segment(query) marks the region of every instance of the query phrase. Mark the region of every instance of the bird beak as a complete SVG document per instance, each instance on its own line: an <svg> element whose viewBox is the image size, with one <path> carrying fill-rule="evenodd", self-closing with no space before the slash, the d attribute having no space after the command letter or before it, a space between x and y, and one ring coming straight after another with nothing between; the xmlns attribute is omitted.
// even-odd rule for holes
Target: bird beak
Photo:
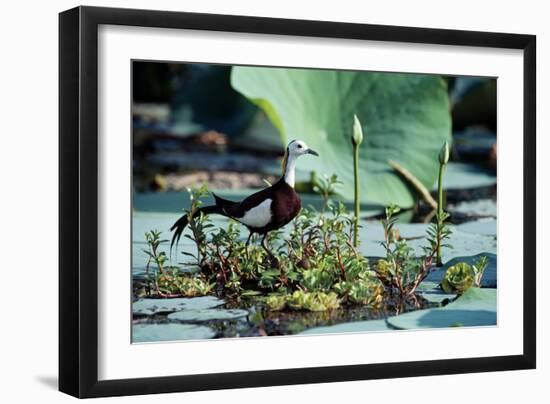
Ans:
<svg viewBox="0 0 550 404"><path fill-rule="evenodd" d="M307 152L309 154L311 154L315 156L319 156L319 154L315 151L311 149L308 149Z"/></svg>

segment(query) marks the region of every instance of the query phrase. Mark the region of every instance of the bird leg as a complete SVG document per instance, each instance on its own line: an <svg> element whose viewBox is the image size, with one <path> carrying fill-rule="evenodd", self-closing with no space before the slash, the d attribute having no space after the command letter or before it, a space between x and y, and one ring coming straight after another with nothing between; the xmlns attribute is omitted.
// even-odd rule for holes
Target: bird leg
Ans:
<svg viewBox="0 0 550 404"><path fill-rule="evenodd" d="M263 236L261 244L264 250L265 250L269 257L271 266L276 268L279 267L279 263L277 259L268 248L266 244L266 241L267 233Z"/></svg>
<svg viewBox="0 0 550 404"><path fill-rule="evenodd" d="M251 239L253 232L250 232L246 242L245 245L245 250L247 262L249 260L249 256L248 249Z"/></svg>
<svg viewBox="0 0 550 404"><path fill-rule="evenodd" d="M279 268L280 272L280 279L282 283L286 286L288 286L288 279L285 274L283 268L280 264L278 260L272 253L268 248L266 242L267 233L265 233L261 243L263 245L262 246L269 256L270 260L271 267L275 268Z"/></svg>
<svg viewBox="0 0 550 404"><path fill-rule="evenodd" d="M267 233L265 233L261 243L263 245L262 246L269 256L270 259L270 263L271 267L275 268L279 268L280 272L280 279L283 284L287 286L288 286L288 279L285 274L283 268L280 264L278 260L272 253L268 248L266 244L266 239Z"/></svg>

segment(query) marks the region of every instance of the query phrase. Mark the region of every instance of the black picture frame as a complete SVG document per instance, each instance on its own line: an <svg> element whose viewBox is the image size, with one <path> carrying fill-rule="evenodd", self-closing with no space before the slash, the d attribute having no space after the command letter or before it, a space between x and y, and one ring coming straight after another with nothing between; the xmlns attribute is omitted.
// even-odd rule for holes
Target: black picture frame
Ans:
<svg viewBox="0 0 550 404"><path fill-rule="evenodd" d="M536 368L536 164L535 160L536 82L536 36L528 35L312 21L144 10L78 7L60 13L59 18L59 315L59 390L77 397L96 397L314 383L525 369ZM523 355L474 358L273 370L98 381L98 190L98 28L101 24L316 37L497 48L523 49L524 66L523 113L524 124L523 189L524 246L523 279Z"/></svg>

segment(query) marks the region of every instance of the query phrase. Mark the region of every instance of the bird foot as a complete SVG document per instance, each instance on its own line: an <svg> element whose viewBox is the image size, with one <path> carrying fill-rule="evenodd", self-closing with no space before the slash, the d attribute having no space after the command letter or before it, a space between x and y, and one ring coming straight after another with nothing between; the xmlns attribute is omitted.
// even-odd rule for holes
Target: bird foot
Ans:
<svg viewBox="0 0 550 404"><path fill-rule="evenodd" d="M274 256L270 256L272 257L269 257L269 262L271 267L274 268L279 268L280 264L278 259Z"/></svg>

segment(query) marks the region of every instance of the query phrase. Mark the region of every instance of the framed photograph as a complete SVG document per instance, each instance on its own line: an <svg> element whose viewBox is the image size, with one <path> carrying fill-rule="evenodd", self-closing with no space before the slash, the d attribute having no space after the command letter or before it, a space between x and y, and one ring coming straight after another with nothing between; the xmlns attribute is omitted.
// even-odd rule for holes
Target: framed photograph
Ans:
<svg viewBox="0 0 550 404"><path fill-rule="evenodd" d="M535 36L526 35L143 10L79 7L59 14L60 250L59 389L78 398L479 372L534 368L536 363L535 228Z"/></svg>

